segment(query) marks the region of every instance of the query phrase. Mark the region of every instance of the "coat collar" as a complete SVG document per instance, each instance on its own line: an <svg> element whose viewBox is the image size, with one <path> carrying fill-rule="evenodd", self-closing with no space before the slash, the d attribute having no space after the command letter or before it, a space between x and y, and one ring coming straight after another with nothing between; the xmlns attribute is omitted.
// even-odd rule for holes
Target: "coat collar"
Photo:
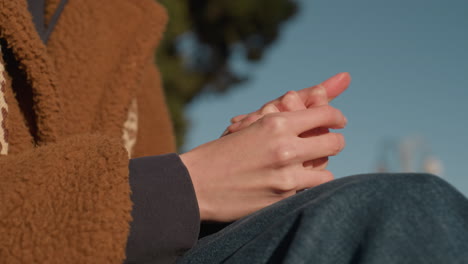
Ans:
<svg viewBox="0 0 468 264"><path fill-rule="evenodd" d="M11 50L20 68L26 75L32 95L34 104L30 110L35 116L36 131L33 135L37 144L52 142L75 133L85 133L72 126L65 119L67 114L75 109L76 103L70 106L70 94L77 91L81 92L82 88L68 79L65 73L71 73L68 67L63 68L59 65L68 65L68 59L75 60L77 51L73 45L84 46L82 42L75 43L72 39L85 40L92 40L98 32L106 34L101 36L109 37L106 30L112 30L111 41L114 46L118 45L118 55L125 54L118 63L113 66L113 77L105 86L99 85L93 90L102 99L94 122L91 131L97 131L116 136L121 136L122 126L125 120L131 100L140 84L146 66L152 63L154 56L154 50L161 37L167 18L165 10L153 0L128 1L124 0L108 0L104 1L84 0L69 1L65 10L46 47L37 32L27 5L27 0L0 0L0 36ZM100 31L96 31L88 23L86 28L91 30L82 31L83 25L79 25L82 32L73 29L82 12L90 8L101 15L92 21ZM46 20L50 21L55 9L59 6L59 0L47 0L46 11ZM86 12L88 21L93 17ZM118 16L106 17L119 12ZM78 67L86 67L86 62ZM112 8L106 8L112 3ZM120 26L126 29L120 30Z"/></svg>
<svg viewBox="0 0 468 264"><path fill-rule="evenodd" d="M28 5L28 9L32 15L36 30L45 44L48 40L68 0L60 0L58 4L52 3L49 0L48 3L44 0L27 0ZM47 10L51 13L47 15L47 22L46 19L46 5L47 3Z"/></svg>
<svg viewBox="0 0 468 264"><path fill-rule="evenodd" d="M48 56L46 48L35 28L31 15L28 10L26 0L11 1L3 0L0 3L0 36L6 43L8 48L12 50L16 60L25 74L31 89L34 103L32 110L35 115L35 122L37 126L37 135L33 135L36 140L36 144L40 144L57 141L63 131L62 127L63 121L59 92L57 88L55 77L55 71L52 62Z"/></svg>

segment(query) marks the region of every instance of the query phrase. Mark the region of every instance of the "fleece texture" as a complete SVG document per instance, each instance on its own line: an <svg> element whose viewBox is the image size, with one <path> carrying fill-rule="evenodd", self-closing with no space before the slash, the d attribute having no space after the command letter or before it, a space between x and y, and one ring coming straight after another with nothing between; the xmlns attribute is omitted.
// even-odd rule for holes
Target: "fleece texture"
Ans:
<svg viewBox="0 0 468 264"><path fill-rule="evenodd" d="M117 263L124 258L123 248L127 239L130 216L131 204L128 198L130 191L128 186L126 154L119 141L112 140L102 136L84 135L69 138L59 142L42 146L18 155L9 155L0 159L0 167L3 171L0 175L0 206L1 210L0 227L0 258L3 263Z"/></svg>
<svg viewBox="0 0 468 264"><path fill-rule="evenodd" d="M37 33L25 0L0 0L0 41L3 70L2 97L7 105L8 113L3 119L3 130L8 132L8 155L0 155L0 263L121 263L124 259L132 208L128 178L128 154L124 147L123 134L130 111L137 115L138 133L132 137L132 153L134 157L169 153L175 150L172 129L165 103L158 71L154 65L154 51L162 35L167 19L166 11L152 0L69 0L62 13L46 46ZM45 17L46 23L54 12L59 0L47 0Z"/></svg>

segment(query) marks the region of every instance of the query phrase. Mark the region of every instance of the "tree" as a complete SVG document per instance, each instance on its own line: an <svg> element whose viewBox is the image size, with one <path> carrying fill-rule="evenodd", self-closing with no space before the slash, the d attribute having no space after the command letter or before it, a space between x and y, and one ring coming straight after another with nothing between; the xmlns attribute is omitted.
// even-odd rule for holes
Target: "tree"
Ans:
<svg viewBox="0 0 468 264"><path fill-rule="evenodd" d="M166 33L157 54L157 61L162 74L165 91L175 128L178 146L182 146L185 133L187 129L187 120L184 114L184 107L200 94L208 92L224 92L241 82L245 81L248 77L235 72L232 68L232 56L240 51L247 62L258 62L270 45L278 38L282 23L291 18L297 12L297 3L293 0L159 0L167 8L170 18Z"/></svg>

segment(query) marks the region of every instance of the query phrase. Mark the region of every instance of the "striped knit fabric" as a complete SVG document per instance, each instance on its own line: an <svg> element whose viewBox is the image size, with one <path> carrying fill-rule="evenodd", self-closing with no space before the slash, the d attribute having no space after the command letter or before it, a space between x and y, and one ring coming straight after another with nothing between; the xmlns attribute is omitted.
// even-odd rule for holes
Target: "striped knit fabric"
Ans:
<svg viewBox="0 0 468 264"><path fill-rule="evenodd" d="M130 159L132 157L133 151L135 145L137 140L138 122L138 107L136 98L131 101L131 103L128 112L126 121L123 125L123 133L122 138Z"/></svg>
<svg viewBox="0 0 468 264"><path fill-rule="evenodd" d="M6 126L6 122L8 111L8 106L5 99L6 89L6 83L4 75L5 68L1 61L0 62L0 155L7 155L8 153L8 132ZM0 48L0 56L1 54L1 46Z"/></svg>

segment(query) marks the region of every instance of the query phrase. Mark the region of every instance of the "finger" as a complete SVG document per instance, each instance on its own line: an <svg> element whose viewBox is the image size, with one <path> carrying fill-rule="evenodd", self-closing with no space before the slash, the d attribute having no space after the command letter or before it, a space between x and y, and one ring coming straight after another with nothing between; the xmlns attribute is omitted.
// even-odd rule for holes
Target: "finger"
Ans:
<svg viewBox="0 0 468 264"><path fill-rule="evenodd" d="M285 94L285 96L279 98L269 102L264 106L272 105L281 110L283 106L281 101L288 93L291 93L298 96L303 105L307 108L315 106L323 105L326 103L323 97L327 96L326 97L327 102L332 100L340 94L347 89L351 81L349 73L344 72L336 75L323 82L322 84L307 88L301 90L296 92L295 91L291 91ZM294 111L299 110L304 108L297 106L296 100L292 100L293 104L288 103L284 105L284 107L287 109L289 108L294 110L284 110L282 111ZM231 119L231 123L235 123L240 121L245 118L248 114L239 115ZM261 114L262 109L260 109L250 114ZM323 91L325 88L325 92Z"/></svg>
<svg viewBox="0 0 468 264"><path fill-rule="evenodd" d="M321 85L324 86L327 91L328 100L331 101L345 91L349 86L351 82L351 77L349 73L345 72L344 72L336 75L335 76L337 77L333 78L333 77L323 82Z"/></svg>
<svg viewBox="0 0 468 264"><path fill-rule="evenodd" d="M328 128L333 128L335 129L344 128L347 122L346 118L344 116L339 110L328 105L307 109L293 112L288 112L277 114L278 115L273 114L265 117L265 120L268 116L270 119L274 119L276 117L283 117L287 120L286 124L298 135L299 135L306 131L321 127ZM272 124L276 120L269 120L272 122ZM279 123L283 120L277 120Z"/></svg>
<svg viewBox="0 0 468 264"><path fill-rule="evenodd" d="M235 126L231 129L231 133L242 130L243 129L249 126L265 115L279 112L278 108L272 104L266 104L266 105L261 108L261 109L257 111L244 116L244 117L241 121L237 122Z"/></svg>
<svg viewBox="0 0 468 264"><path fill-rule="evenodd" d="M333 174L329 171L327 170L318 171L314 171L304 170L303 172L298 174L297 178L298 184L298 189L296 190L300 191L308 188L312 188L322 184L333 180L334 178Z"/></svg>
<svg viewBox="0 0 468 264"><path fill-rule="evenodd" d="M242 115L242 119L236 122L231 125L226 129L227 133L224 134L233 133L239 131L249 126L265 115L272 113L275 113L280 112L278 108L275 105L271 104L266 104L259 110L255 112L251 113L247 115Z"/></svg>
<svg viewBox="0 0 468 264"><path fill-rule="evenodd" d="M272 113L280 112L280 110L273 104L269 103L265 105L260 109L260 110L253 113L252 114L264 115Z"/></svg>
<svg viewBox="0 0 468 264"><path fill-rule="evenodd" d="M273 104L277 108L282 112L293 111L301 110L306 109L306 108L302 100L296 91L288 91L288 92L281 97L280 97L278 101Z"/></svg>
<svg viewBox="0 0 468 264"><path fill-rule="evenodd" d="M307 161L303 163L304 168L312 170L323 170L327 168L329 158L327 157ZM304 138L321 135L325 134L329 132L329 129L325 128L317 128L312 130L304 132L299 136Z"/></svg>
<svg viewBox="0 0 468 264"><path fill-rule="evenodd" d="M263 115L251 114L250 114L241 121L233 124L228 127L227 130L230 132L228 133L233 133L241 130L249 126L255 122L259 119L263 117Z"/></svg>
<svg viewBox="0 0 468 264"><path fill-rule="evenodd" d="M238 123L234 123L227 127L222 136L223 136L239 131L238 127L243 123L239 122L236 122Z"/></svg>
<svg viewBox="0 0 468 264"><path fill-rule="evenodd" d="M329 132L329 130L328 128L320 127L305 132L299 135L301 137L306 138L308 137L321 135Z"/></svg>
<svg viewBox="0 0 468 264"><path fill-rule="evenodd" d="M330 156L334 156L341 152L345 146L345 140L342 134L338 133L328 133L323 135L309 138L301 139L297 145L296 154L295 158L299 160L302 164L306 161L313 160L321 158Z"/></svg>
<svg viewBox="0 0 468 264"><path fill-rule="evenodd" d="M259 110L255 112L248 114L240 115L235 117L231 119L231 125L226 129L222 135L222 136L239 131L255 122L263 116L267 114L279 112L278 108L272 104L266 104Z"/></svg>
<svg viewBox="0 0 468 264"><path fill-rule="evenodd" d="M306 107L313 106L314 103L313 98L313 94L314 90L317 86L321 86L325 88L327 95L328 101L331 101L343 92L348 88L351 81L351 77L349 73L343 72L345 73L340 73L328 79L319 85L303 89L298 91L298 95L300 96Z"/></svg>
<svg viewBox="0 0 468 264"><path fill-rule="evenodd" d="M262 108L248 115L264 115L277 112L284 112L302 110L306 108L302 100L296 91L289 91L282 96L265 104ZM237 121L242 118L235 117L230 121ZM247 117L243 114L243 118Z"/></svg>
<svg viewBox="0 0 468 264"><path fill-rule="evenodd" d="M308 102L303 102L304 106L308 108L318 106L324 105L328 104L329 100L328 99L326 88L320 84L316 86L309 88L308 99L307 97Z"/></svg>
<svg viewBox="0 0 468 264"><path fill-rule="evenodd" d="M229 134L230 134L229 128L226 128L226 129L222 134L220 137L223 137Z"/></svg>
<svg viewBox="0 0 468 264"><path fill-rule="evenodd" d="M310 160L303 163L303 167L306 169L313 170L324 170L327 168L329 159L328 157L322 157L324 158L319 158L314 160Z"/></svg>
<svg viewBox="0 0 468 264"><path fill-rule="evenodd" d="M272 113L294 111L306 109L303 103L301 98L299 96L296 91L289 91L279 98L274 100L267 103L260 109L248 115L264 115Z"/></svg>
<svg viewBox="0 0 468 264"><path fill-rule="evenodd" d="M240 121L245 118L248 114L241 114L243 115L239 115L232 118L231 118L230 122L231 120L231 123L235 123Z"/></svg>

